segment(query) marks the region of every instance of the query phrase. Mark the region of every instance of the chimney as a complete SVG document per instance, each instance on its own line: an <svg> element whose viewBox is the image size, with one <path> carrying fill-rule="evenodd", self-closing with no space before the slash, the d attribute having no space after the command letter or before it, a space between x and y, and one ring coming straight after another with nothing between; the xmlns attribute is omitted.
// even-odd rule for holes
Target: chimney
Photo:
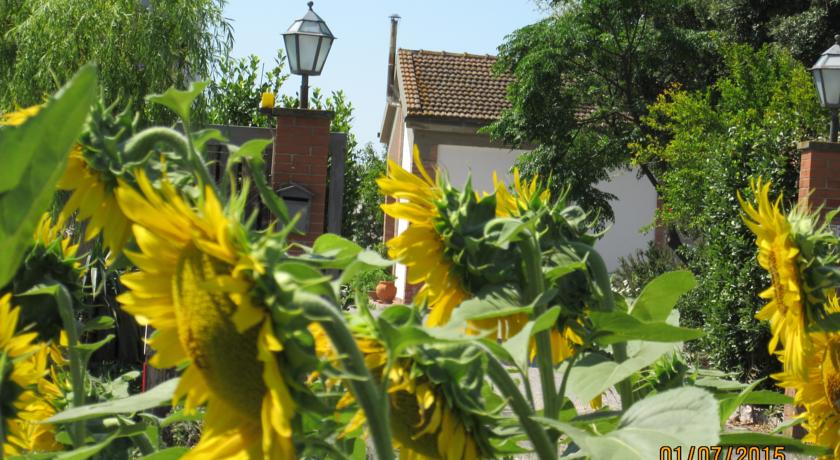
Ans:
<svg viewBox="0 0 840 460"><path fill-rule="evenodd" d="M397 28L400 17L397 13L390 16L391 22L391 31L389 52L388 65L388 70L386 94L387 98L389 101L397 95L394 87L395 75L396 46L397 34Z"/></svg>

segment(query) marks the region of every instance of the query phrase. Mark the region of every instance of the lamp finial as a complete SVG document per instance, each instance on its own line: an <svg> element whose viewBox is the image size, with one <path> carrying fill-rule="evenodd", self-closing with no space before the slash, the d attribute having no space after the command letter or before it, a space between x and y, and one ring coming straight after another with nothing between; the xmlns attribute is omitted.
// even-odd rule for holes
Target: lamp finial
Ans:
<svg viewBox="0 0 840 460"><path fill-rule="evenodd" d="M312 10L314 3L313 1L309 1L308 3L307 1L307 4L310 10ZM837 36L840 37L840 35Z"/></svg>

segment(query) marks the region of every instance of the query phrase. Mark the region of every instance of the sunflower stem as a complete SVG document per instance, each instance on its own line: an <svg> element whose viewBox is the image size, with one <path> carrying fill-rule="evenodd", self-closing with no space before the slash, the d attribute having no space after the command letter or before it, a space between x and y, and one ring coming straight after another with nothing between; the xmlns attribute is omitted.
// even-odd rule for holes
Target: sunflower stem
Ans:
<svg viewBox="0 0 840 460"><path fill-rule="evenodd" d="M565 369L560 388L558 392L558 399L562 407L564 400L568 382L570 376L571 370L577 358L578 354L573 354L568 360L566 369Z"/></svg>
<svg viewBox="0 0 840 460"><path fill-rule="evenodd" d="M72 297L63 284L57 284L56 299L59 305L59 312L64 329L67 333L72 389L73 387L72 407L82 407L85 403L85 369L86 365L79 350L79 334L74 313ZM85 433L85 421L77 421L71 423L70 432L74 449L84 445Z"/></svg>
<svg viewBox="0 0 840 460"><path fill-rule="evenodd" d="M314 294L300 291L294 294L293 302L301 307L312 316L321 319L317 320L330 338L336 350L342 358L343 364L347 371L363 378L359 379L348 379L347 383L365 414L373 440L378 460L390 460L394 459L390 430L387 397L375 384L375 380L365 365L363 357L337 306Z"/></svg>
<svg viewBox="0 0 840 460"><path fill-rule="evenodd" d="M532 408L525 399L503 365L498 361L492 353L488 351L488 375L498 388L501 393L508 399L512 409L519 419L539 458L551 460L557 458L556 445L553 444L545 430L532 418L535 414Z"/></svg>
<svg viewBox="0 0 840 460"><path fill-rule="evenodd" d="M536 333L537 359L543 396L544 413L547 418L555 419L559 413L559 407L556 400L556 385L554 377L554 370L550 334L550 328ZM529 234L518 242L523 254L523 279L527 281L525 287L526 301L531 303L544 292L544 280L541 263L541 255L537 241L533 234ZM534 307L533 318L539 318L545 311L545 306L538 302Z"/></svg>
<svg viewBox="0 0 840 460"><path fill-rule="evenodd" d="M163 144L171 148L191 165L203 183L212 187L221 199L216 183L212 178L204 162L195 150L191 140L186 136L168 127L152 127L138 133L130 139L126 145L125 157L129 162L141 161L149 155L156 145ZM185 131L189 133L189 124L185 123Z"/></svg>
<svg viewBox="0 0 840 460"><path fill-rule="evenodd" d="M591 246L581 243L572 243L571 245L579 256L586 261L592 275L601 292L600 307L600 311L614 311L616 308L608 272L602 257ZM628 378L616 384L616 389L620 396L623 410L627 410L633 403L632 385ZM613 356L614 360L619 364L627 360L626 342L612 344Z"/></svg>

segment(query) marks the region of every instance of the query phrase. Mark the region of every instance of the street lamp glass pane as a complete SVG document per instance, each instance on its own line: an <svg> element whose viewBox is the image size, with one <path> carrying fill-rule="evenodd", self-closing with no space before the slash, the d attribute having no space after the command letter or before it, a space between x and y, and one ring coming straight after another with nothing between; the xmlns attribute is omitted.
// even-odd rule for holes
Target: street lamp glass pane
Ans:
<svg viewBox="0 0 840 460"><path fill-rule="evenodd" d="M294 74L299 74L299 66L298 55L297 50L296 41L297 35L284 35L284 39L286 51L289 61L290 71Z"/></svg>
<svg viewBox="0 0 840 460"><path fill-rule="evenodd" d="M827 107L840 107L840 68L834 69L830 68L821 70L825 91L825 103Z"/></svg>
<svg viewBox="0 0 840 460"><path fill-rule="evenodd" d="M326 59L332 45L333 39L329 38L324 38L321 44L321 48L315 65L315 69L316 73L320 74L323 68Z"/></svg>
<svg viewBox="0 0 840 460"><path fill-rule="evenodd" d="M813 74L815 86L819 97L821 106L825 106L826 102L825 103L824 84L822 77L822 70L813 70Z"/></svg>
<svg viewBox="0 0 840 460"><path fill-rule="evenodd" d="M318 44L321 37L317 36L303 34L298 36L298 40L300 56L300 72L303 74L309 74L318 73L315 66L316 53L318 49Z"/></svg>

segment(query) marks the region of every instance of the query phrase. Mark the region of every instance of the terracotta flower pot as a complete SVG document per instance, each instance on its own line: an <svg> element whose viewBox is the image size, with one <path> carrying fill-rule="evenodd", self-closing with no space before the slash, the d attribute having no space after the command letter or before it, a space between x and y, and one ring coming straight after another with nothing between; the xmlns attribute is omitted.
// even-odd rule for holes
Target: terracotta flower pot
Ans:
<svg viewBox="0 0 840 460"><path fill-rule="evenodd" d="M396 295L397 290L395 285L393 281L380 281L376 288L376 294L379 301L383 303L392 303Z"/></svg>

